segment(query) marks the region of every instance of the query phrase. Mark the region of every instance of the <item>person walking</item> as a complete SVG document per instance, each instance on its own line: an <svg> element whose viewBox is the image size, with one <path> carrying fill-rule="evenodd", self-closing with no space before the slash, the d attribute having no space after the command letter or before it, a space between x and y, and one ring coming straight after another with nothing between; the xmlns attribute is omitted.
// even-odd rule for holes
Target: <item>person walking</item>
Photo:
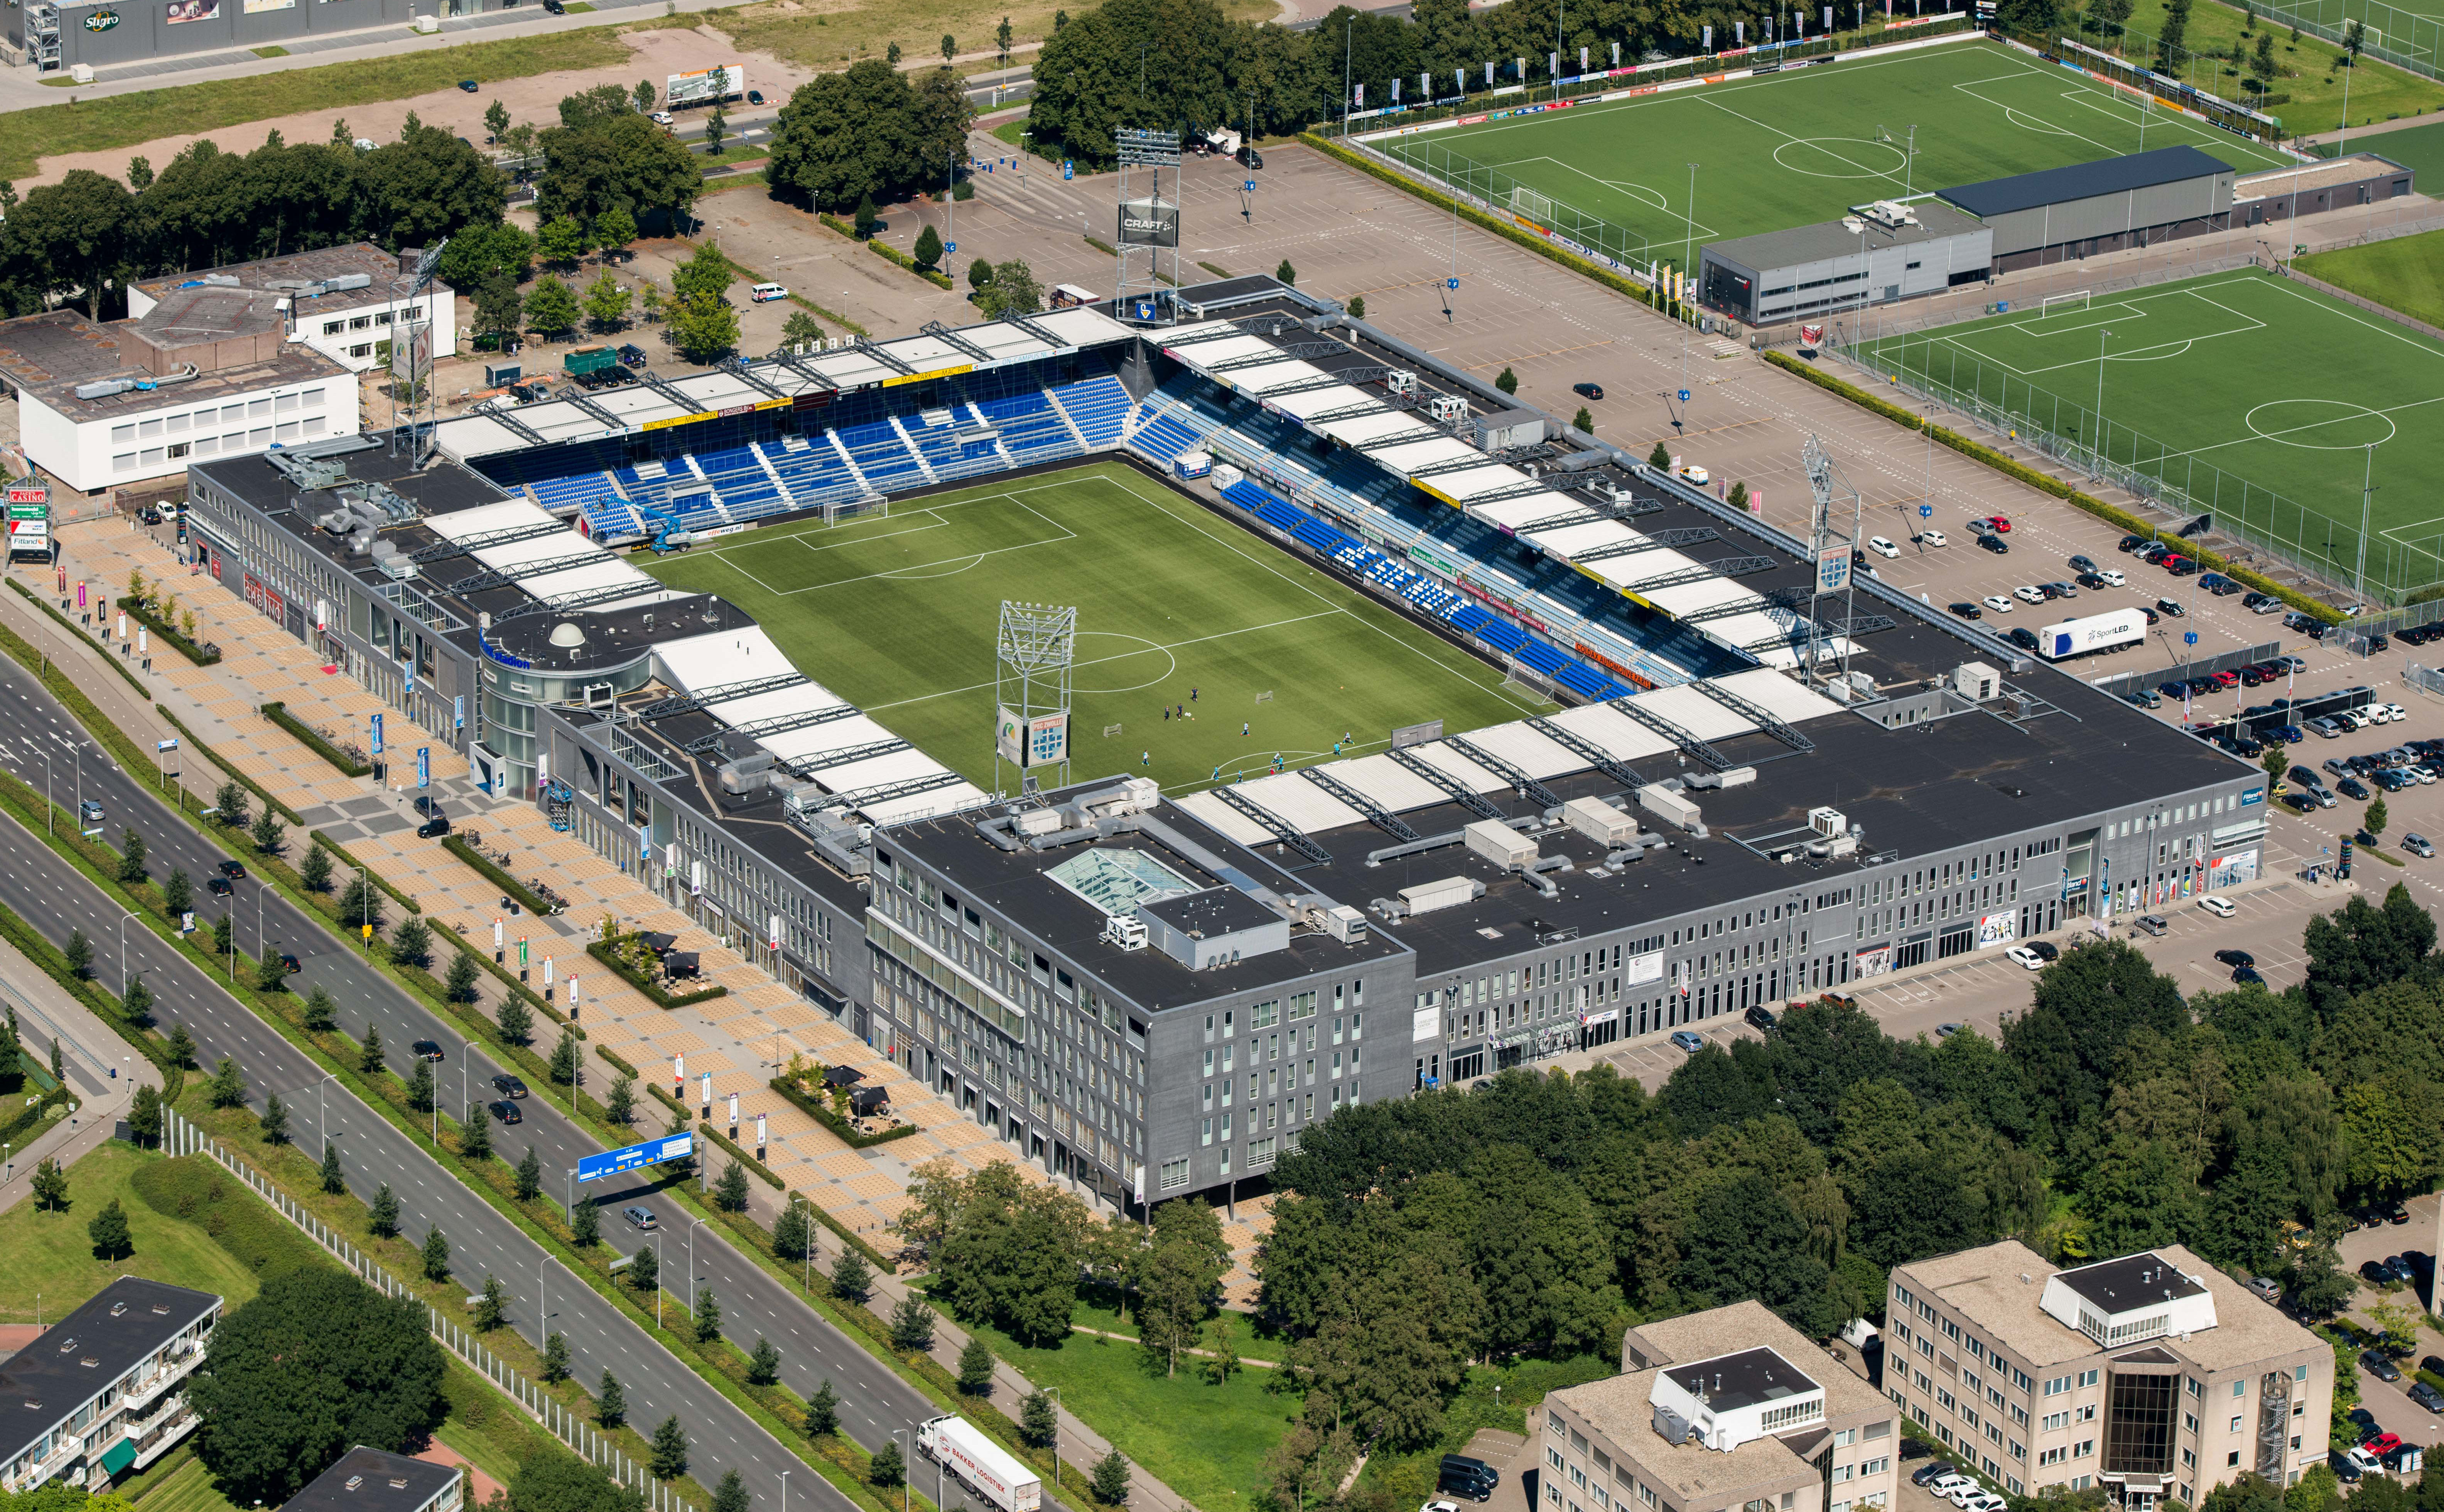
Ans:
<svg viewBox="0 0 2444 1512"><path fill-rule="evenodd" d="M1150 750L1145 750L1141 752L1141 767L1150 766Z"/></svg>

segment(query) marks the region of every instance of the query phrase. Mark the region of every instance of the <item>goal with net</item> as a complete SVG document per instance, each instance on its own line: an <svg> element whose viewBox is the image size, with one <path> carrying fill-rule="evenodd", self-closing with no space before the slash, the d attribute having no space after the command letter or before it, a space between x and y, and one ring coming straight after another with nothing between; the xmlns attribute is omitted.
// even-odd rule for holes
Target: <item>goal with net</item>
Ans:
<svg viewBox="0 0 2444 1512"><path fill-rule="evenodd" d="M1510 208L1514 213L1550 227L1555 216L1553 203L1550 197L1521 185L1514 185L1509 195Z"/></svg>
<svg viewBox="0 0 2444 1512"><path fill-rule="evenodd" d="M2082 291L2046 296L2042 299L2039 316L2041 322L2058 313L2084 312L2090 308L2090 291Z"/></svg>
<svg viewBox="0 0 2444 1512"><path fill-rule="evenodd" d="M887 516L887 498L878 494L861 498L832 502L823 507L824 519L827 525L839 525L852 520Z"/></svg>

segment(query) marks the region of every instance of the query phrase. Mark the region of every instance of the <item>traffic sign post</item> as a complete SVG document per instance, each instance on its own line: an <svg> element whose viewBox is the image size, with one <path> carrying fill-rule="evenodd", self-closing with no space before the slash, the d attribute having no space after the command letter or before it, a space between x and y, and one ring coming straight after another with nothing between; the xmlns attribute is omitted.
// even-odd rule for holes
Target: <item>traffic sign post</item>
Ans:
<svg viewBox="0 0 2444 1512"><path fill-rule="evenodd" d="M694 1154L694 1136L692 1133L681 1133L642 1142L620 1149L581 1157L576 1175L578 1183L585 1183L649 1165L687 1159Z"/></svg>

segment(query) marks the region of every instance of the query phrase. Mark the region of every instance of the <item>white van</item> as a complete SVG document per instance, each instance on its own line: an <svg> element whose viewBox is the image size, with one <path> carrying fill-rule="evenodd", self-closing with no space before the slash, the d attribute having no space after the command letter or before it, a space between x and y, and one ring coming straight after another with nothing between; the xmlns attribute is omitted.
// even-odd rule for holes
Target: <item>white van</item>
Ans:
<svg viewBox="0 0 2444 1512"><path fill-rule="evenodd" d="M753 286L750 292L752 303L763 303L787 299L789 291L783 286L773 283L762 283Z"/></svg>

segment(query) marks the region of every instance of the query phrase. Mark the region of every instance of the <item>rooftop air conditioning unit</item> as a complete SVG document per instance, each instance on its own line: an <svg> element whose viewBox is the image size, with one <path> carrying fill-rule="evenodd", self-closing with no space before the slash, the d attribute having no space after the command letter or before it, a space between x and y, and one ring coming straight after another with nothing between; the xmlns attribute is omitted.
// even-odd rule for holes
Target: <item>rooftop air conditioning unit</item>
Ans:
<svg viewBox="0 0 2444 1512"><path fill-rule="evenodd" d="M1817 835L1829 838L1847 835L1847 818L1839 811L1828 806L1820 806L1809 810L1807 821L1810 831Z"/></svg>
<svg viewBox="0 0 2444 1512"><path fill-rule="evenodd" d="M1430 415L1435 421L1447 424L1456 424L1468 415L1468 402L1458 395L1435 394L1430 397L1427 408Z"/></svg>
<svg viewBox="0 0 2444 1512"><path fill-rule="evenodd" d="M1387 391L1396 396L1414 396L1417 390L1417 375L1412 370L1392 369L1386 372L1384 381Z"/></svg>
<svg viewBox="0 0 2444 1512"><path fill-rule="evenodd" d="M1335 905L1322 914L1324 931L1334 939L1345 943L1359 943L1366 938L1369 926L1362 913L1358 909L1345 905Z"/></svg>
<svg viewBox="0 0 2444 1512"><path fill-rule="evenodd" d="M1952 675L1952 689L1960 695L1981 703L1996 697L2002 691L2001 673L1993 666L1981 662L1969 662L1956 667Z"/></svg>
<svg viewBox="0 0 2444 1512"><path fill-rule="evenodd" d="M1137 951L1144 950L1148 943L1148 931L1142 919L1134 914L1109 916L1102 935L1103 941L1124 951Z"/></svg>

